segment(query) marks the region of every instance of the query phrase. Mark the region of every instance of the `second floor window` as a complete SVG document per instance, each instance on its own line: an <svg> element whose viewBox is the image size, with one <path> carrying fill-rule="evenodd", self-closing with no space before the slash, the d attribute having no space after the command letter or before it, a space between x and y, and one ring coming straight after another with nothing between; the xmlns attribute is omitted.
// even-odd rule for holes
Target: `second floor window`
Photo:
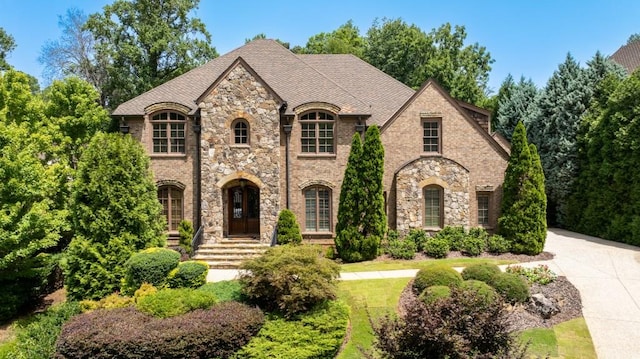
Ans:
<svg viewBox="0 0 640 359"><path fill-rule="evenodd" d="M153 153L180 154L185 154L185 129L186 117L180 113L174 112L161 112L152 116L153 138Z"/></svg>
<svg viewBox="0 0 640 359"><path fill-rule="evenodd" d="M233 126L234 134L234 144L249 144L249 127L247 123L244 119L240 119L235 122Z"/></svg>
<svg viewBox="0 0 640 359"><path fill-rule="evenodd" d="M433 152L437 153L440 152L440 130L439 121L431 120L427 120L423 122L423 152Z"/></svg>
<svg viewBox="0 0 640 359"><path fill-rule="evenodd" d="M301 151L304 153L315 153L319 154L334 153L334 116L324 112L310 112L300 116L301 132Z"/></svg>

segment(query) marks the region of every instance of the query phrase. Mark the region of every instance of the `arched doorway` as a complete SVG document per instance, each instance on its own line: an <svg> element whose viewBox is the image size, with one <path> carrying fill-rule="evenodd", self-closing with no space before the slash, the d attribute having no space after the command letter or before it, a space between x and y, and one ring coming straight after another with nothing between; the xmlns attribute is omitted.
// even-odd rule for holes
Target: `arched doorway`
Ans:
<svg viewBox="0 0 640 359"><path fill-rule="evenodd" d="M254 236L259 237L260 231L260 199L259 188L252 183L244 179L241 179L228 188L228 232L229 236Z"/></svg>

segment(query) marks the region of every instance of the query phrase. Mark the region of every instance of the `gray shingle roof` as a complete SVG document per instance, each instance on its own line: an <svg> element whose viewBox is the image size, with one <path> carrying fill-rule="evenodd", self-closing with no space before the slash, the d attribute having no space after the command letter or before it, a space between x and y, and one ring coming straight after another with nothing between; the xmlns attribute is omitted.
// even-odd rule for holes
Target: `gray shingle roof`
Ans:
<svg viewBox="0 0 640 359"><path fill-rule="evenodd" d="M626 69L629 74L631 73L640 66L640 40L636 40L619 48L610 58L614 61L622 66Z"/></svg>
<svg viewBox="0 0 640 359"><path fill-rule="evenodd" d="M310 102L326 102L334 104L341 108L340 114L371 114L369 124L382 124L415 92L411 89L363 61L351 55L296 55L273 40L255 40L140 95L118 106L112 115L143 115L146 107L156 103L167 102L179 103L193 110L197 109L196 99L202 95L212 84L240 57L284 100L288 102L289 113L298 106Z"/></svg>

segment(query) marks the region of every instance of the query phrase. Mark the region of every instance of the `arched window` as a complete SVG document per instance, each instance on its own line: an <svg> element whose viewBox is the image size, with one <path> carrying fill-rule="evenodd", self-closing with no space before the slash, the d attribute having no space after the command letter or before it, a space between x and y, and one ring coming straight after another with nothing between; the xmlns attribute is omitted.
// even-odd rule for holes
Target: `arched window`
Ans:
<svg viewBox="0 0 640 359"><path fill-rule="evenodd" d="M233 143L238 145L242 145L249 144L249 125L245 119L238 119L234 121L232 126L233 130Z"/></svg>
<svg viewBox="0 0 640 359"><path fill-rule="evenodd" d="M307 188L303 192L305 203L305 231L312 232L331 232L331 191L329 188L322 186L312 186Z"/></svg>
<svg viewBox="0 0 640 359"><path fill-rule="evenodd" d="M325 112L309 112L300 116L301 132L301 151L304 153L313 153L322 154L335 152L334 141L334 124L335 120L333 115Z"/></svg>
<svg viewBox="0 0 640 359"><path fill-rule="evenodd" d="M185 129L186 117L179 113L171 111L165 111L154 114L151 119L153 131L152 137L153 145L153 153L181 154L185 154Z"/></svg>
<svg viewBox="0 0 640 359"><path fill-rule="evenodd" d="M169 231L177 231L179 223L183 220L183 191L177 187L173 186L163 186L158 189L158 198L163 208L162 214L166 217Z"/></svg>
<svg viewBox="0 0 640 359"><path fill-rule="evenodd" d="M436 185L430 185L423 188L424 205L424 227L432 227L443 228L443 188Z"/></svg>

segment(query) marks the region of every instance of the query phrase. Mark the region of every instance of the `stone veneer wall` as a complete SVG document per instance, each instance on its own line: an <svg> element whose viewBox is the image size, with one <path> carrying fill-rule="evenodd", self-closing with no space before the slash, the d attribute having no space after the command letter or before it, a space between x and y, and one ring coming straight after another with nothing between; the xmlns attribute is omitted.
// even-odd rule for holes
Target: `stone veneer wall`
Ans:
<svg viewBox="0 0 640 359"><path fill-rule="evenodd" d="M280 207L279 185L280 181L280 132L278 106L277 100L262 83L240 64L237 64L200 103L202 128L201 139L202 211L203 222L205 229L205 240L219 240L226 235L227 206L225 190L240 178L248 179L260 189L260 241L265 242L270 241ZM244 118L249 124L249 145L234 145L232 123L237 118Z"/></svg>
<svg viewBox="0 0 640 359"><path fill-rule="evenodd" d="M423 190L427 185L434 184L441 186L444 191L444 225L468 227L470 214L469 207L469 172L464 168L455 162L441 157L424 157L416 160L403 167L395 176L397 201L396 215L397 221L397 231L402 235L407 234L412 228L423 228L424 205Z"/></svg>

